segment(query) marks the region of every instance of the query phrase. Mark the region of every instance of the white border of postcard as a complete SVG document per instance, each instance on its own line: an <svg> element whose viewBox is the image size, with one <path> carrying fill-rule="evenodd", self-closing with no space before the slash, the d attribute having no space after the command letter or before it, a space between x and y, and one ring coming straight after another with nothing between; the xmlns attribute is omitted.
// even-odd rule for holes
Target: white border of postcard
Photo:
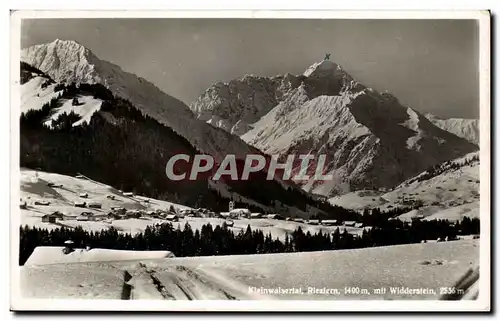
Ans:
<svg viewBox="0 0 500 321"><path fill-rule="evenodd" d="M491 218L490 187L490 63L490 13L486 11L305 11L282 11L250 10L232 11L228 10L214 11L89 11L36 11L21 10L11 11L10 22L10 56L11 60L10 71L11 134L10 221L10 229L11 309L18 311L34 310L41 311L51 310L78 311L307 311L350 311L355 312L372 311L489 311L491 292L490 260L491 248L490 222ZM474 19L478 21L480 36L480 191L481 198L480 207L480 293L477 300L465 301L396 300L392 301L364 300L362 305L358 300L306 301L288 300L266 301L155 301L87 300L25 299L20 296L20 269L18 265L19 223L20 218L18 205L20 176L19 171L19 116L20 96L19 91L20 31L21 19L33 19L64 18L188 18L305 19Z"/></svg>

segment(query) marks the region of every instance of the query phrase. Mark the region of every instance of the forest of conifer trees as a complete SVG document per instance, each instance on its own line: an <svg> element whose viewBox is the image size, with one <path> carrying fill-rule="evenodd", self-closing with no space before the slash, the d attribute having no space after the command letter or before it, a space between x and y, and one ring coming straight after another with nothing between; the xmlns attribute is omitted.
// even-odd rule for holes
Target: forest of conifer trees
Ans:
<svg viewBox="0 0 500 321"><path fill-rule="evenodd" d="M231 255L315 251L348 249L414 243L419 243L423 240L435 240L439 238L453 240L458 235L479 234L479 219L464 217L461 221L451 222L444 220L421 221L415 220L411 223L394 220L384 220L369 229L365 229L360 236L349 234L345 229L342 233L338 227L332 234L320 232L312 235L309 231L305 232L300 226L282 240L275 239L269 234L265 235L261 230L252 230L250 226L236 233L225 224L214 227L210 224L204 224L200 230L193 230L187 222L183 227L179 224L175 227L170 222L147 227L145 231L134 235L120 232L113 227L99 232L87 231L79 227L73 229L65 228L59 228L52 230L28 227L20 227L20 249L19 264L22 266L37 246L62 246L64 242L69 239L75 242L75 247L84 247L129 250L168 250L178 257L195 256Z"/></svg>

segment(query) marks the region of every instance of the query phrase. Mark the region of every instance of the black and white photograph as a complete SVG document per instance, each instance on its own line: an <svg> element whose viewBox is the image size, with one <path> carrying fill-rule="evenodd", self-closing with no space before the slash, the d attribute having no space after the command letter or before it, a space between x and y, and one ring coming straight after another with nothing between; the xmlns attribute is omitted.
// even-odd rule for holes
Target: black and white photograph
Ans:
<svg viewBox="0 0 500 321"><path fill-rule="evenodd" d="M486 11L452 12L394 12L311 14L307 12L240 16L201 12L199 16L156 12L59 12L19 10L11 14L11 265L11 305L13 310L189 310L195 307L210 311L337 311L402 310L405 303L422 303L406 308L416 311L486 311L490 309L490 14Z"/></svg>

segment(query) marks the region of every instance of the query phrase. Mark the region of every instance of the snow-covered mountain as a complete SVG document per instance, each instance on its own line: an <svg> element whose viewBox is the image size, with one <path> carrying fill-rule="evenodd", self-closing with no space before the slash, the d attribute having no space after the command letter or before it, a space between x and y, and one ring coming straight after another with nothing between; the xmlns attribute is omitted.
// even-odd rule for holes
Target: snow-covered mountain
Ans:
<svg viewBox="0 0 500 321"><path fill-rule="evenodd" d="M270 111L273 107L283 100L290 90L300 86L300 81L297 77L289 74L282 76L270 77L261 77L253 75L246 75L240 80L232 80L227 83L219 82L209 88L190 105L191 110L197 115L199 119L205 121L213 126L221 128L231 133L240 136L252 128L248 125L255 122Z"/></svg>
<svg viewBox="0 0 500 321"><path fill-rule="evenodd" d="M172 181L165 176L165 165L172 156L179 154L194 155L200 153L198 148L167 126L150 117L144 117L136 106L116 95L102 85L82 83L78 86L56 82L49 75L22 61L20 86L21 98L21 165L30 168L40 168L54 173L69 174L81 173L122 190L132 190L147 196L187 204L198 207L203 206L216 211L226 211L230 199L240 206L262 213L278 213L294 216L307 217L318 214L338 215L349 215L353 212L342 209L334 209L328 204L320 202L289 182L267 179L265 170L252 174L250 179L243 182L227 180L211 181L208 175L202 176L195 180ZM219 133L250 149L241 139L193 118L209 132ZM180 172L189 171L189 164L177 163ZM217 151L222 156L227 152L221 147ZM242 164L239 160L237 165L241 170ZM219 146L227 146L223 140Z"/></svg>
<svg viewBox="0 0 500 321"><path fill-rule="evenodd" d="M477 146L436 126L418 112L399 103L396 97L386 92L380 93L359 83L333 61L325 60L310 66L302 75L267 78L248 76L239 81L232 81L227 84L218 84L208 90L190 106L202 119L237 134L243 133L240 138L266 153L283 156L291 154L325 154L327 158L327 171L335 177L332 181L311 180L298 182L307 190L320 195L330 195L368 188L392 187L415 175L431 166L476 150ZM244 123L244 130L233 130L238 123Z"/></svg>
<svg viewBox="0 0 500 321"><path fill-rule="evenodd" d="M237 155L244 155L254 150L237 137L208 125L204 122L198 120L185 104L179 100L166 94L150 82L145 79L125 71L120 67L107 61L101 60L88 49L76 42L57 39L53 42L34 46L23 49L21 53L21 60L37 68L51 77L54 81L67 84L73 83L78 84L101 84L108 88L114 95L128 100L144 114L154 118L161 123L171 128L201 150L221 159L227 153L233 153Z"/></svg>
<svg viewBox="0 0 500 321"><path fill-rule="evenodd" d="M429 113L425 115L434 125L440 128L458 136L468 140L470 142L475 144L479 146L479 139L480 135L479 130L479 119L471 119L453 118L445 119L441 118Z"/></svg>

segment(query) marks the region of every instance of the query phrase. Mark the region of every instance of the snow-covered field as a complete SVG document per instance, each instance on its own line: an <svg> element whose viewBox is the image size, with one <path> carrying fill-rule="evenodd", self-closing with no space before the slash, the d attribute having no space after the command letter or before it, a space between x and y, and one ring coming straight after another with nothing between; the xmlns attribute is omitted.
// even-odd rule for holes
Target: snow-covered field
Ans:
<svg viewBox="0 0 500 321"><path fill-rule="evenodd" d="M106 257L105 252L100 256L101 262L64 264L21 266L21 290L24 297L43 298L178 299L300 299L304 300L361 299L435 299L439 297L439 288L452 286L468 269L476 267L479 261L479 240L462 240L449 242L403 245L350 250L273 254L175 258L148 260L135 257L135 261L116 261L115 257ZM426 289L426 294L393 293L390 288L407 287L411 289ZM128 255L126 251L119 251L122 260ZM51 259L44 259L43 263L48 263ZM129 258L134 259L135 254L130 254ZM386 288L386 292L375 290Z"/></svg>
<svg viewBox="0 0 500 321"><path fill-rule="evenodd" d="M139 196L127 197L112 187L87 179L25 169L21 169L21 198L27 202L27 209L21 209L21 224L40 228L53 229L62 226L72 228L80 226L89 231L98 231L114 227L122 232L134 234L144 231L147 226L165 222L165 220L147 217L126 219L109 219L104 216L110 212L112 207L120 207L128 209L138 209L146 211L151 211L159 209L167 211L172 205L177 210L189 209L189 207L169 202ZM313 234L320 231L324 233L336 231L337 226L320 226L291 221L264 219L235 219L231 229L236 233L246 229L249 224L252 229L260 229L266 234L270 233L274 239L278 238L284 242L286 233L291 233L300 226L306 234L307 230ZM210 223L213 227L223 224L226 220L219 218L184 217L173 223L176 228L178 224L182 229L188 222L193 230L200 229L205 224ZM52 213L58 211L65 215L65 220L58 220L54 223L42 222L42 216ZM89 212L104 219L97 221L77 221L76 217L83 212ZM79 201L92 202L102 203L102 209L74 207L74 203ZM362 234L363 228L339 226L341 233L344 229L353 234ZM35 205L35 201L49 201L50 205ZM80 198L81 193L87 193L89 198ZM59 187L48 187L47 183L52 183ZM106 197L113 194L114 201Z"/></svg>

